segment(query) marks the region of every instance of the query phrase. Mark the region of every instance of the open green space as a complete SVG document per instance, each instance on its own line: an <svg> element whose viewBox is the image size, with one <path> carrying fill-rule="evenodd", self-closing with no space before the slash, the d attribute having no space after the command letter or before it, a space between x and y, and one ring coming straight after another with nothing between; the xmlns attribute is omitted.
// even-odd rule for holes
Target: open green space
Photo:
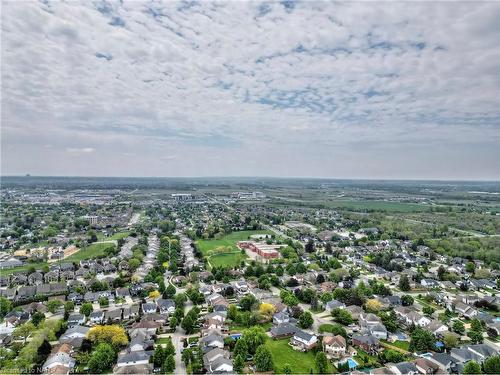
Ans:
<svg viewBox="0 0 500 375"><path fill-rule="evenodd" d="M266 230L257 230L253 231L241 231L233 232L219 239L198 240L196 243L198 247L205 257L207 257L212 267L233 267L239 265L241 261L247 258L246 254L242 253L240 249L238 249L236 245L238 241L248 240L251 235L260 234L271 234L271 232Z"/></svg>
<svg viewBox="0 0 500 375"><path fill-rule="evenodd" d="M65 262L78 262L85 259L89 259L105 255L105 250L116 247L111 243L95 243L81 249L76 253L68 257L63 260Z"/></svg>
<svg viewBox="0 0 500 375"><path fill-rule="evenodd" d="M97 236L99 241L108 241L117 240L128 237L130 234L131 233L127 231L125 232L118 232L108 237L104 236L104 234L102 233L98 233Z"/></svg>
<svg viewBox="0 0 500 375"><path fill-rule="evenodd" d="M268 339L265 344L271 352L277 373L283 373L284 364L289 364L293 374L309 374L312 368L313 373L317 373L315 366L315 355L312 351L304 352L294 350L288 343L290 339L276 340ZM334 373L335 371L334 367L329 362L328 373Z"/></svg>
<svg viewBox="0 0 500 375"><path fill-rule="evenodd" d="M251 235L260 234L273 234L269 231L265 230L257 230L253 231L237 231L226 235L220 239L206 239L196 241L197 246L204 255L209 255L209 252L217 248L222 247L230 247L234 251L239 251L236 245L237 242L240 241L248 240Z"/></svg>
<svg viewBox="0 0 500 375"><path fill-rule="evenodd" d="M387 344L391 346L393 346L406 351L409 351L409 347L410 343L407 341L397 340L394 342L390 342L386 340L382 340L382 342Z"/></svg>

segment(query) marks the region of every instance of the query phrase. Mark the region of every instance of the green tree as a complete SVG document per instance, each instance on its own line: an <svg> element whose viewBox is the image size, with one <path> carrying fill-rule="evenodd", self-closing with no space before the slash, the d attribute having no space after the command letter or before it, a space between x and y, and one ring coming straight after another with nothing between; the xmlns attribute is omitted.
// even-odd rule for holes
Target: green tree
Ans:
<svg viewBox="0 0 500 375"><path fill-rule="evenodd" d="M348 311L344 309L337 308L332 310L332 315L335 320L340 323L345 325L349 325L353 323L353 319L349 311Z"/></svg>
<svg viewBox="0 0 500 375"><path fill-rule="evenodd" d="M433 350L435 349L434 345L436 340L433 334L417 326L413 331L410 336L410 342L409 351L420 351Z"/></svg>
<svg viewBox="0 0 500 375"><path fill-rule="evenodd" d="M405 306L409 306L413 305L414 301L414 298L410 295L403 295L401 298L402 305Z"/></svg>
<svg viewBox="0 0 500 375"><path fill-rule="evenodd" d="M429 306L424 306L422 310L425 315L430 316L435 312L435 309L433 307Z"/></svg>
<svg viewBox="0 0 500 375"><path fill-rule="evenodd" d="M195 328L195 321L190 313L183 318L181 323L181 327L185 330L186 334L190 334L194 332Z"/></svg>
<svg viewBox="0 0 500 375"><path fill-rule="evenodd" d="M258 326L254 326L244 331L242 337L247 343L248 350L251 354L255 353L256 348L265 343L267 337L266 333L262 327Z"/></svg>
<svg viewBox="0 0 500 375"><path fill-rule="evenodd" d="M107 370L111 367L115 360L116 354L113 348L110 344L106 343L100 343L92 353L88 365L92 373L101 373Z"/></svg>
<svg viewBox="0 0 500 375"><path fill-rule="evenodd" d="M166 357L165 352L163 349L162 345L157 345L154 351L153 356L153 363L155 367L161 367Z"/></svg>
<svg viewBox="0 0 500 375"><path fill-rule="evenodd" d="M458 344L458 339L456 335L454 333L450 332L445 332L443 335L443 343L445 344L446 348L450 349L456 347Z"/></svg>
<svg viewBox="0 0 500 375"><path fill-rule="evenodd" d="M172 373L175 369L175 360L173 355L168 355L165 360L162 367L162 372L166 374L168 374Z"/></svg>
<svg viewBox="0 0 500 375"><path fill-rule="evenodd" d="M3 297L0 297L0 318L6 317L4 316L11 311L13 306L11 301Z"/></svg>
<svg viewBox="0 0 500 375"><path fill-rule="evenodd" d="M304 311L299 317L299 325L300 327L305 329L309 328L313 325L314 321L314 320L311 313L308 311Z"/></svg>
<svg viewBox="0 0 500 375"><path fill-rule="evenodd" d="M467 362L464 367L462 373L463 374L471 374L469 375L478 374L482 374L481 366L476 362L472 360L468 362Z"/></svg>
<svg viewBox="0 0 500 375"><path fill-rule="evenodd" d="M257 371L264 372L272 370L274 366L272 356L268 348L264 345L259 345L255 353L254 361L256 366Z"/></svg>
<svg viewBox="0 0 500 375"><path fill-rule="evenodd" d="M23 339L25 345L27 340L27 339L32 332L36 329L35 325L31 322L27 322L25 323L20 325L16 327L12 335L16 338Z"/></svg>
<svg viewBox="0 0 500 375"><path fill-rule="evenodd" d="M169 325L172 330L175 330L178 324L178 321L176 317L174 316L173 316L170 318Z"/></svg>
<svg viewBox="0 0 500 375"><path fill-rule="evenodd" d="M241 356L244 358L246 358L248 354L248 347L247 342L245 339L241 338L236 342L233 353L236 356Z"/></svg>
<svg viewBox="0 0 500 375"><path fill-rule="evenodd" d="M498 355L489 358L485 360L483 365L484 367L484 372L487 374L500 374L500 356Z"/></svg>
<svg viewBox="0 0 500 375"><path fill-rule="evenodd" d="M290 365L291 364L285 363L283 367L283 368L282 372L287 375L291 375L292 373L292 369Z"/></svg>
<svg viewBox="0 0 500 375"><path fill-rule="evenodd" d="M84 303L83 303L80 308L80 313L86 316L87 318L93 311L93 307L92 303L88 302Z"/></svg>
<svg viewBox="0 0 500 375"><path fill-rule="evenodd" d="M452 326L453 331L459 334L463 334L465 331L465 327L463 323L459 320L455 320Z"/></svg>
<svg viewBox="0 0 500 375"><path fill-rule="evenodd" d="M45 315L41 312L38 311L32 314L34 315L31 316L31 320L34 325L38 327L41 322L45 319Z"/></svg>
<svg viewBox="0 0 500 375"><path fill-rule="evenodd" d="M326 356L324 352L321 351L316 354L315 361L316 371L317 369L318 374L323 374L327 373L328 361Z"/></svg>
<svg viewBox="0 0 500 375"><path fill-rule="evenodd" d="M63 302L59 300L52 300L47 302L47 307L48 311L54 314L62 305L63 307Z"/></svg>
<svg viewBox="0 0 500 375"><path fill-rule="evenodd" d="M233 364L233 369L237 372L241 374L245 364L245 360L243 356L239 355L237 355L234 357Z"/></svg>
<svg viewBox="0 0 500 375"><path fill-rule="evenodd" d="M400 277L399 284L399 288L403 291L410 291L411 289L410 283L408 278L407 275L403 275Z"/></svg>

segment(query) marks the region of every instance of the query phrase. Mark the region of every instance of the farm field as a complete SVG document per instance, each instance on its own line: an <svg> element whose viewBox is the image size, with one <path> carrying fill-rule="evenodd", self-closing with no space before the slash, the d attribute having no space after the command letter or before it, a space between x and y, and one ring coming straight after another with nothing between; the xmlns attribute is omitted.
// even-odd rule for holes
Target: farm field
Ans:
<svg viewBox="0 0 500 375"><path fill-rule="evenodd" d="M289 344L288 346L289 339L277 340L268 339L265 344L271 352L277 373L281 373L285 364L289 364L292 370L292 373L299 374L309 374L312 368L313 373L317 373L315 366L315 354L311 351L307 352L295 351ZM335 371L334 367L329 362L328 373L334 373Z"/></svg>
<svg viewBox="0 0 500 375"><path fill-rule="evenodd" d="M247 254L242 254L235 244L239 241L246 240L252 235L259 234L271 234L271 231L261 230L256 230L254 231L243 231L233 232L220 239L198 240L196 243L198 247L203 254L208 259L211 266L214 267L231 267L239 265L241 261L247 258ZM217 252L219 248L225 248L221 252Z"/></svg>

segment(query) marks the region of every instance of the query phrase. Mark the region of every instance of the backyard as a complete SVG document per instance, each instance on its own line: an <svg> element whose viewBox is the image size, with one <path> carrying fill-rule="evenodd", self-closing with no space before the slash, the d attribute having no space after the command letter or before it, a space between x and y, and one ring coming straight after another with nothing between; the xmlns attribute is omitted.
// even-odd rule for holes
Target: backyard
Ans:
<svg viewBox="0 0 500 375"><path fill-rule="evenodd" d="M317 373L315 365L315 354L311 351L307 352L295 351L289 344L288 346L289 339L277 340L268 339L265 344L271 352L277 373L283 373L283 369L286 363L291 366L292 373L301 374L309 374L312 368L313 373ZM335 371L334 367L329 362L328 369L328 373L334 373Z"/></svg>

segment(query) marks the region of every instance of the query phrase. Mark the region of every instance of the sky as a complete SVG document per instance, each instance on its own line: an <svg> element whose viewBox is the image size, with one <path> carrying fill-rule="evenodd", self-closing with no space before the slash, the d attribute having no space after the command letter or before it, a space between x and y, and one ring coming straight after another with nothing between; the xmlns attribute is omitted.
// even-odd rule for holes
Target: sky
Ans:
<svg viewBox="0 0 500 375"><path fill-rule="evenodd" d="M138 176L276 176L396 179L500 179L500 2L320 2L312 1L246 2L73 1L69 2L1 1L1 175Z"/></svg>

